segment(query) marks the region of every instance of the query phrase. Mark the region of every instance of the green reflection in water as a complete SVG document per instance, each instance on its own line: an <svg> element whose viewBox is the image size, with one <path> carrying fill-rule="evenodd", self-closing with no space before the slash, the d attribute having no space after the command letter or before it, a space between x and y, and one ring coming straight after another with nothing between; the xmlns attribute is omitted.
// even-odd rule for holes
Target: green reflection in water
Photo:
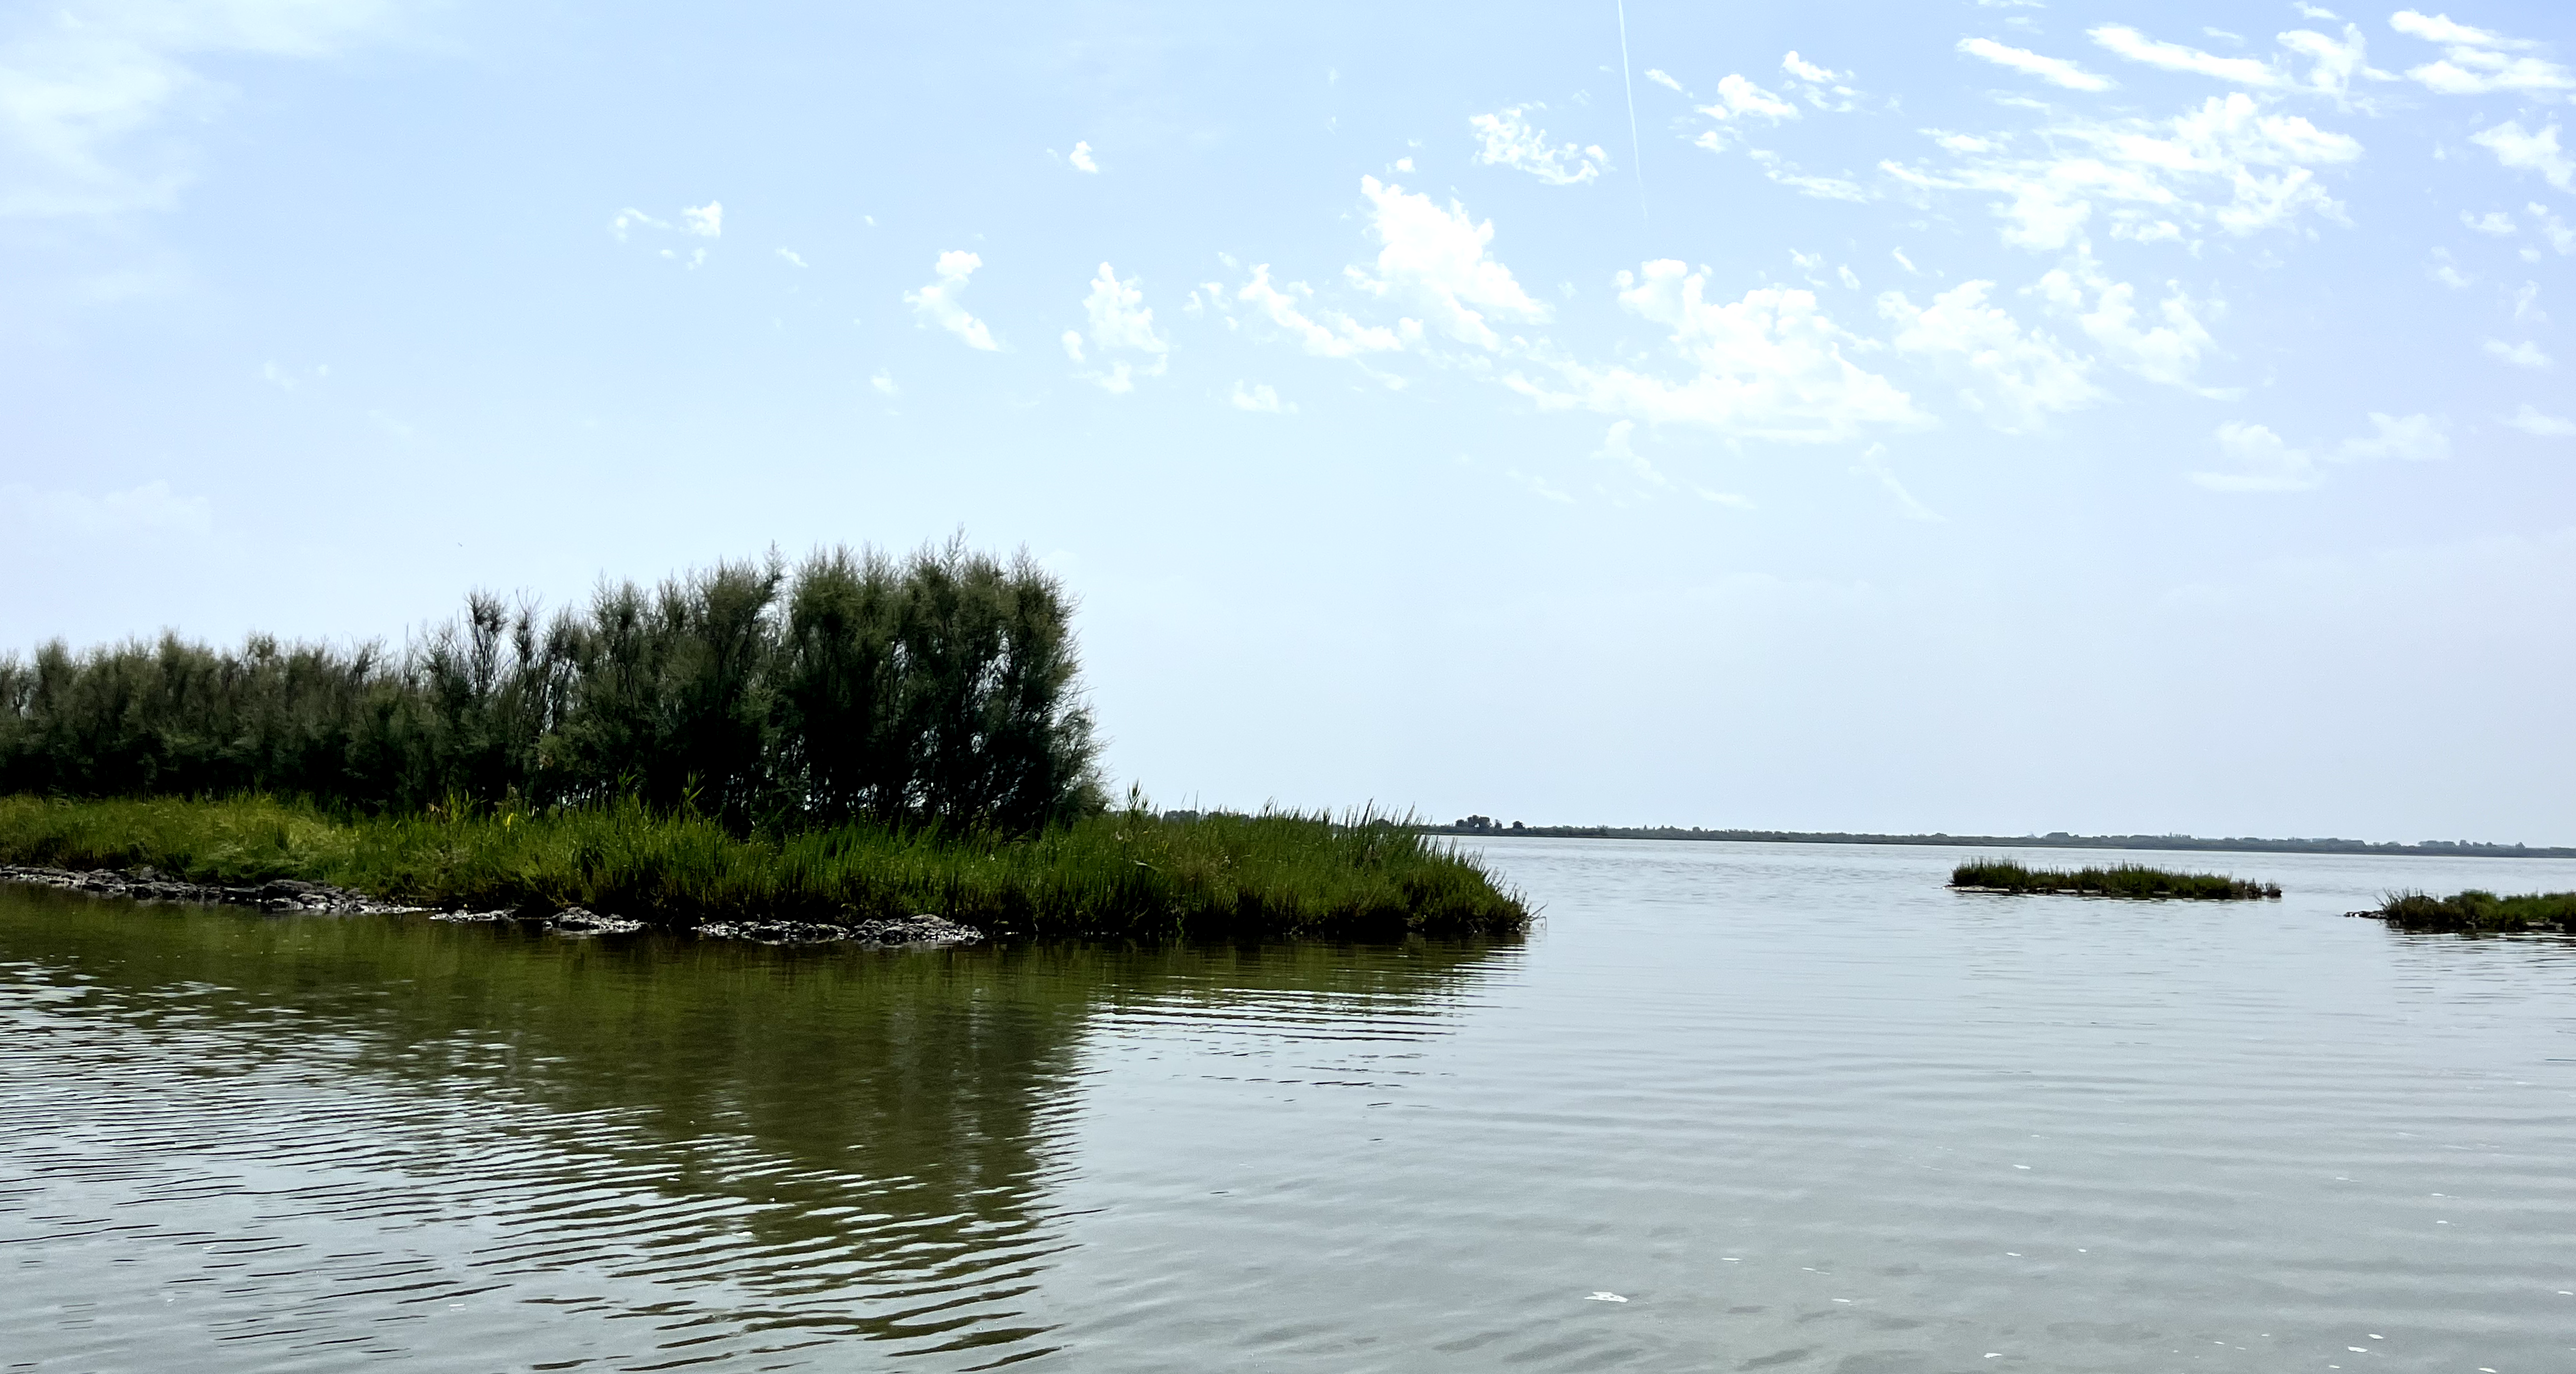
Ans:
<svg viewBox="0 0 2576 1374"><path fill-rule="evenodd" d="M42 1014L76 1035L15 1035L0 1051L13 1095L75 1105L89 1092L142 1116L116 1150L230 1157L256 1147L286 1170L362 1155L385 1196L342 1201L326 1224L379 1231L411 1205L499 1223L510 1244L455 1260L468 1270L499 1266L525 1302L566 1302L545 1276L576 1264L626 1283L625 1292L585 1296L590 1307L691 1320L760 1333L772 1351L802 1336L894 1339L926 1351L1015 1344L1001 1359L1044 1348L1011 1299L1037 1284L1053 1244L1045 1194L1070 1145L1085 1026L1103 1009L1152 1005L1179 1016L1222 1015L1249 1001L1304 1017L1441 1022L1467 983L1515 941L1135 949L1065 944L922 951L786 950L658 935L607 942L408 918L271 918L228 910L136 905L0 884L0 971L17 992L53 995ZM162 1226L184 1225L188 1201L154 1202ZM101 1170L152 1161L100 1157Z"/></svg>

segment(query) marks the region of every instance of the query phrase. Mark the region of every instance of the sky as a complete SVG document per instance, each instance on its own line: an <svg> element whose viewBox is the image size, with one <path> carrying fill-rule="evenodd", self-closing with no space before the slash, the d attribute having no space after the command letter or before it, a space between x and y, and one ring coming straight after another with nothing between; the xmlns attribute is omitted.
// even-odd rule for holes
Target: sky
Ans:
<svg viewBox="0 0 2576 1374"><path fill-rule="evenodd" d="M2326 835L2576 843L2576 339L2576 11L2534 2L2423 10L2260 3L1975 3L891 6L65 0L0 8L0 647L181 633L401 641L482 588L563 606L616 579L830 544L1024 546L1071 587L1109 776L1168 806L1358 806L1563 823L1908 831Z"/></svg>

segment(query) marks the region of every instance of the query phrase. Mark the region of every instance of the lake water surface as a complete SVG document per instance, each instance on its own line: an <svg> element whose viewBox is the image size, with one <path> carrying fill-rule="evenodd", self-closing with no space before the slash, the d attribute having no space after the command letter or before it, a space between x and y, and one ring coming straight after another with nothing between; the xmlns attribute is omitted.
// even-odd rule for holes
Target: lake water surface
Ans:
<svg viewBox="0 0 2576 1374"><path fill-rule="evenodd" d="M1117 1370L2452 1371L2576 1370L2576 944L2409 936L2340 916L2394 887L2576 890L2576 863L2247 855L2163 856L2284 884L2285 901L2216 905L1950 894L1942 849L1497 840L1488 857L1546 908L1526 942L1156 951L1064 947L883 954L556 937L404 919L297 918L104 902L0 885L0 1370L101 1371L904 1368Z"/></svg>

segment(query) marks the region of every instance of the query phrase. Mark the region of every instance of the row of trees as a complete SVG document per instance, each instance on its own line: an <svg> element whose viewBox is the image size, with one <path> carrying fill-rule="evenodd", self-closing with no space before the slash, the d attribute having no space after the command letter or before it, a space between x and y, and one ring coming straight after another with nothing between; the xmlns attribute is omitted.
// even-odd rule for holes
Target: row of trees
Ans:
<svg viewBox="0 0 2576 1374"><path fill-rule="evenodd" d="M746 827L872 822L897 828L928 823L1023 832L1100 806L1093 724L1080 693L1069 596L1024 554L1007 561L951 544L902 558L836 548L791 567L780 561L721 565L647 587L607 582L584 609L550 616L485 595L469 596L463 616L391 655L373 644L347 650L254 636L236 653L168 637L76 653L57 641L26 660L0 657L0 791L93 796L278 792L374 811L416 809L458 798L549 806L636 796L657 807L691 807Z"/></svg>

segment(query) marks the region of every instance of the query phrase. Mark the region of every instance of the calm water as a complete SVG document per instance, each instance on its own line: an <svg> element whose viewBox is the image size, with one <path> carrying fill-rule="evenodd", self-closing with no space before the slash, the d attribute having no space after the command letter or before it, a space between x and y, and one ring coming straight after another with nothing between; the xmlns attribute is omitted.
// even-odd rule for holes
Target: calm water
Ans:
<svg viewBox="0 0 2576 1374"><path fill-rule="evenodd" d="M1060 949L864 955L568 939L435 924L138 907L0 886L0 1367L12 1370L749 1369L1423 1370L2564 1371L2576 1367L2576 946L2402 935L2338 916L2394 886L2576 889L2576 864L2193 855L2183 862L2282 881L2287 901L2226 907L1950 895L1947 850L1523 841L1489 851L1548 911L1526 943L1160 952Z"/></svg>

